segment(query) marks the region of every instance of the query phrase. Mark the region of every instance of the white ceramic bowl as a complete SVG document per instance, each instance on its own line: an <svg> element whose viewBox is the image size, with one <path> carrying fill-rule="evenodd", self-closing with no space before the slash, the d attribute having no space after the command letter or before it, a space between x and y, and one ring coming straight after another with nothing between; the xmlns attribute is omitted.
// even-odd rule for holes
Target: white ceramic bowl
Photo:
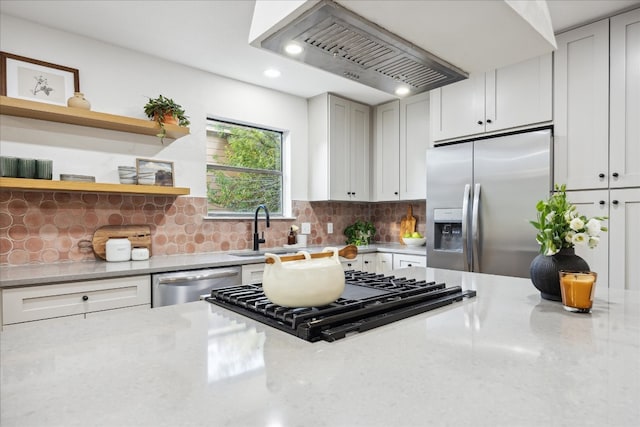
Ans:
<svg viewBox="0 0 640 427"><path fill-rule="evenodd" d="M404 243L408 246L423 246L426 242L426 238L409 238L403 237L403 239Z"/></svg>

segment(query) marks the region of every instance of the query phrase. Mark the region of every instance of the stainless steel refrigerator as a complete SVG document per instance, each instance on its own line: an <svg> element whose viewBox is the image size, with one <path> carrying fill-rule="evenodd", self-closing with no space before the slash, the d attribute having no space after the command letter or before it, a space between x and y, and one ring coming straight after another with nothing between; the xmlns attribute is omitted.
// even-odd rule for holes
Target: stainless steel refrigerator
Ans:
<svg viewBox="0 0 640 427"><path fill-rule="evenodd" d="M550 128L443 146L437 146L427 151L427 266L432 267L522 277L529 277L529 265L538 253L539 247L535 239L536 231L528 221L536 218L536 204L539 200L548 198L552 187L552 136Z"/></svg>

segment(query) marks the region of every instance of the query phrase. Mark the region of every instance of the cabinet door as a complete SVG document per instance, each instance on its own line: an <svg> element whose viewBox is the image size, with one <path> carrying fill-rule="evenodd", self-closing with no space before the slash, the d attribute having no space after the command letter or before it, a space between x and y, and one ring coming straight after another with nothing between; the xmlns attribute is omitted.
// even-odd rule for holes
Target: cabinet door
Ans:
<svg viewBox="0 0 640 427"><path fill-rule="evenodd" d="M393 254L393 267L394 269L410 267L426 267L426 256L413 255L403 254Z"/></svg>
<svg viewBox="0 0 640 427"><path fill-rule="evenodd" d="M597 284L599 286L608 287L609 265L609 233L602 233L600 236L600 241L597 247L593 249L581 246L576 246L576 254L584 259L588 264L591 270L598 273ZM591 191L587 191L567 192L567 199L576 206L579 213L589 218L598 216L601 217L609 215L609 194L608 190L595 190ZM608 227L611 225L608 220L602 224Z"/></svg>
<svg viewBox="0 0 640 427"><path fill-rule="evenodd" d="M370 273L376 273L377 258L378 254L376 253L372 253L370 254L363 254L362 257L362 271Z"/></svg>
<svg viewBox="0 0 640 427"><path fill-rule="evenodd" d="M242 284L253 284L262 282L263 275L265 267L265 263L261 263L259 264L251 264L242 266Z"/></svg>
<svg viewBox="0 0 640 427"><path fill-rule="evenodd" d="M362 271L363 267L363 262L362 255L358 255L355 259L350 259L340 258L340 261L345 271L352 270L358 271Z"/></svg>
<svg viewBox="0 0 640 427"><path fill-rule="evenodd" d="M636 290L640 292L640 188L632 189L616 189L610 191L611 206L610 211L610 264L609 283L611 288Z"/></svg>
<svg viewBox="0 0 640 427"><path fill-rule="evenodd" d="M376 118L375 149L374 153L375 161L375 184L373 198L376 201L393 201L399 199L400 153L400 102L396 100L376 107Z"/></svg>
<svg viewBox="0 0 640 427"><path fill-rule="evenodd" d="M485 131L487 132L552 121L552 58L551 54L541 56L486 73L485 102Z"/></svg>
<svg viewBox="0 0 640 427"><path fill-rule="evenodd" d="M330 140L329 149L329 154L330 158L329 165L330 198L333 200L349 200L350 188L350 170L349 166L351 133L350 126L350 102L346 100L330 95L329 98L329 136Z"/></svg>
<svg viewBox="0 0 640 427"><path fill-rule="evenodd" d="M385 274L389 272L393 269L393 254L389 253L378 253L377 256L376 274Z"/></svg>
<svg viewBox="0 0 640 427"><path fill-rule="evenodd" d="M4 289L2 293L3 315L3 324L7 324L80 314L95 311L105 310L146 304L151 305L151 296L150 276L145 275L99 280L94 280L60 284Z"/></svg>
<svg viewBox="0 0 640 427"><path fill-rule="evenodd" d="M400 101L400 166L399 170L400 180L400 200L407 200L426 199L426 152L429 142L429 93L424 93Z"/></svg>
<svg viewBox="0 0 640 427"><path fill-rule="evenodd" d="M433 141L438 141L481 133L485 131L484 122L485 78L485 73L470 74L468 79L436 89L430 92L431 129Z"/></svg>
<svg viewBox="0 0 640 427"><path fill-rule="evenodd" d="M610 22L610 59L611 63L610 124L610 158L609 179L611 188L630 187L640 186L640 9L636 9L624 14L613 17Z"/></svg>
<svg viewBox="0 0 640 427"><path fill-rule="evenodd" d="M609 84L609 20L603 20L556 36L558 47L554 55L554 174L556 183L566 183L568 190L608 188Z"/></svg>
<svg viewBox="0 0 640 427"><path fill-rule="evenodd" d="M370 163L370 108L366 105L350 102L350 131L349 154L346 177L347 176L349 180L350 201L369 201Z"/></svg>

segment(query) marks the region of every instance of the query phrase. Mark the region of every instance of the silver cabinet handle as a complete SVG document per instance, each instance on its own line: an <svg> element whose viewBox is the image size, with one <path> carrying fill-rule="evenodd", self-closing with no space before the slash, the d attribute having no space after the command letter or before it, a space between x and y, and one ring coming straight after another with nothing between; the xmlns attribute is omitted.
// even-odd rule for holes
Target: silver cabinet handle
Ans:
<svg viewBox="0 0 640 427"><path fill-rule="evenodd" d="M468 216L470 193L470 184L466 184L464 189L462 205L462 222L461 226L463 255L465 264L465 271L471 271L471 259L469 250L468 245L468 235L467 231L468 227Z"/></svg>
<svg viewBox="0 0 640 427"><path fill-rule="evenodd" d="M200 274L196 274L187 276L179 277L170 277L160 278L158 283L163 284L169 283L174 284L179 284L187 282L193 282L193 281L210 279L214 278L229 277L238 275L238 271L235 269L222 269Z"/></svg>
<svg viewBox="0 0 640 427"><path fill-rule="evenodd" d="M481 191L481 185L477 183L474 190L474 195L472 219L472 227L473 255L473 261L474 271L481 272L480 264L479 241L479 214Z"/></svg>

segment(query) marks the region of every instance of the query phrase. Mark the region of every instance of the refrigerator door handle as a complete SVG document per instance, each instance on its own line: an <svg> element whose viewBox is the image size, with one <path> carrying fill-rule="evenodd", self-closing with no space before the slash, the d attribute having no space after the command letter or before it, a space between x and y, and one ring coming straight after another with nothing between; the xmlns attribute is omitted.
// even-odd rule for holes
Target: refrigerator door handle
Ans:
<svg viewBox="0 0 640 427"><path fill-rule="evenodd" d="M462 205L462 217L461 232L463 255L465 266L465 271L472 271L472 262L468 238L468 224L469 202L470 197L471 185L470 184L466 184L464 189Z"/></svg>
<svg viewBox="0 0 640 427"><path fill-rule="evenodd" d="M480 238L479 234L479 213L480 205L481 189L481 185L477 182L474 189L474 197L472 209L472 241L473 249L472 251L473 271L477 272L481 272L480 263L480 253L479 242Z"/></svg>

